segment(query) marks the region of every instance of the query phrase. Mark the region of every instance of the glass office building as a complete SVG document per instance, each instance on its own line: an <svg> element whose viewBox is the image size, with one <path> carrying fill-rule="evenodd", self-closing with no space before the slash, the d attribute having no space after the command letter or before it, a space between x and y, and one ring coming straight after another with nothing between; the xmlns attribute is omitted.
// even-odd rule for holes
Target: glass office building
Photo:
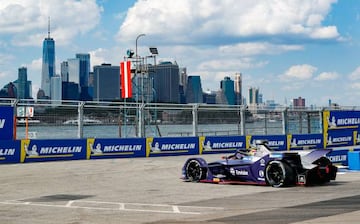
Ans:
<svg viewBox="0 0 360 224"><path fill-rule="evenodd" d="M41 88L44 92L46 96L50 96L51 83L51 79L55 74L55 43L54 39L50 37L50 32L48 37L44 39L43 43L43 47L42 68L42 77Z"/></svg>
<svg viewBox="0 0 360 224"><path fill-rule="evenodd" d="M231 77L224 77L224 80L221 81L221 85L220 87L224 95L227 102L227 104L231 105L235 105L235 96L234 85L234 81L229 78Z"/></svg>
<svg viewBox="0 0 360 224"><path fill-rule="evenodd" d="M180 96L179 87L180 83L179 72L179 67L176 63L168 62L163 62L155 66L149 66L149 70L150 80L153 80L155 100L155 102L164 103L180 103Z"/></svg>
<svg viewBox="0 0 360 224"><path fill-rule="evenodd" d="M76 58L79 59L79 81L80 87L88 87L89 85L90 64L90 54L76 54Z"/></svg>
<svg viewBox="0 0 360 224"><path fill-rule="evenodd" d="M242 105L242 75L241 73L236 73L235 76L234 86L235 88L235 95L236 101L235 99L236 103L234 104L238 105Z"/></svg>
<svg viewBox="0 0 360 224"><path fill-rule="evenodd" d="M186 103L203 103L203 93L202 89L200 76L188 76L186 91Z"/></svg>
<svg viewBox="0 0 360 224"><path fill-rule="evenodd" d="M62 100L62 85L61 76L57 75L58 76L53 76L51 79L51 94L52 104L55 105L61 105L60 100Z"/></svg>
<svg viewBox="0 0 360 224"><path fill-rule="evenodd" d="M103 65L95 66L93 68L93 75L94 91L93 100L96 101L108 101L119 100L120 98L120 66L113 66L110 64L101 64Z"/></svg>

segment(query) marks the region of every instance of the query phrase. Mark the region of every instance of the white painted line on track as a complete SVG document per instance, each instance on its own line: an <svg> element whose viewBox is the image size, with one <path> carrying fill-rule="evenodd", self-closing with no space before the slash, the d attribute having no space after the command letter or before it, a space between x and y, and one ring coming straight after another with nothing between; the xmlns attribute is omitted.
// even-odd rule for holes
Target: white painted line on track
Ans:
<svg viewBox="0 0 360 224"><path fill-rule="evenodd" d="M74 202L74 200L72 200L68 201L68 203L64 206L67 207L71 207Z"/></svg>
<svg viewBox="0 0 360 224"><path fill-rule="evenodd" d="M100 210L117 211L140 212L160 213L173 214L184 214L199 215L203 214L208 213L215 210L222 210L225 208L219 207L212 207L190 206L184 206L164 204L153 204L131 203L108 202L102 201L94 201L78 200L74 200L64 201L65 204L49 204L49 202L43 203L27 201L9 200L5 201L0 201L0 204L11 205L36 206L45 207L68 208L79 209Z"/></svg>
<svg viewBox="0 0 360 224"><path fill-rule="evenodd" d="M177 206L172 206L174 213L180 213L179 207Z"/></svg>

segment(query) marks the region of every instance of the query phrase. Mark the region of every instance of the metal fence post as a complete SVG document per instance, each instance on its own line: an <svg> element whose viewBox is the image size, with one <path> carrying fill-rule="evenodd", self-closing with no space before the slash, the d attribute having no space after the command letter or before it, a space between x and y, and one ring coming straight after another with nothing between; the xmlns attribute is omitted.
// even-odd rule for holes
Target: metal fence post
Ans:
<svg viewBox="0 0 360 224"><path fill-rule="evenodd" d="M139 111L138 128L139 128L138 133L138 137L142 138L143 137L145 136L145 129L144 122L145 124L144 113L144 108L145 104L143 103L142 102L139 106Z"/></svg>
<svg viewBox="0 0 360 224"><path fill-rule="evenodd" d="M78 104L78 138L83 138L83 114L84 102L80 101Z"/></svg>
<svg viewBox="0 0 360 224"><path fill-rule="evenodd" d="M288 132L288 118L287 114L288 108L285 108L282 112L282 134L286 135Z"/></svg>
<svg viewBox="0 0 360 224"><path fill-rule="evenodd" d="M240 135L245 135L245 122L246 124L245 119L245 107L241 107L240 112L240 126L241 130L240 131Z"/></svg>
<svg viewBox="0 0 360 224"><path fill-rule="evenodd" d="M13 99L11 105L14 109L14 124L13 135L13 139L16 140L17 138L17 124L16 126L17 120L17 106L19 102L19 100L17 99L14 100Z"/></svg>
<svg viewBox="0 0 360 224"><path fill-rule="evenodd" d="M193 122L192 120L193 132L193 136L198 136L198 112L199 104L194 104L192 108Z"/></svg>

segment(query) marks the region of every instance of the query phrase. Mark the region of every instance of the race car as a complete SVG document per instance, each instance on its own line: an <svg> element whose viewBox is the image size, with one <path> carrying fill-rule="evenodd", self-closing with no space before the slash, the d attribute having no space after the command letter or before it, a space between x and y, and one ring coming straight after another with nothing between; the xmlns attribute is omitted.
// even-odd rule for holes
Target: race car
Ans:
<svg viewBox="0 0 360 224"><path fill-rule="evenodd" d="M202 158L189 158L185 163L182 169L182 179L185 181L215 183L244 184L267 185L275 187L279 187L301 185L311 185L328 183L336 178L337 169L326 156L332 149L317 149L309 151L285 151L287 152L274 151L269 148L267 141L256 141L256 147L246 151L242 150L237 150L234 154L224 157L220 160L208 163Z"/></svg>

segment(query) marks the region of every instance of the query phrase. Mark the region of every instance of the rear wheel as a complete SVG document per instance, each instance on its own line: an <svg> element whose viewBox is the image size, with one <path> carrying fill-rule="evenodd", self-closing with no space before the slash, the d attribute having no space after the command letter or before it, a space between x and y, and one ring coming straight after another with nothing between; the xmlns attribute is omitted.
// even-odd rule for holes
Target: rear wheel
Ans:
<svg viewBox="0 0 360 224"><path fill-rule="evenodd" d="M266 168L266 172L265 173L268 184L274 187L280 187L292 185L295 183L295 179L294 172L291 167L287 164L281 161L271 161Z"/></svg>
<svg viewBox="0 0 360 224"><path fill-rule="evenodd" d="M206 178L206 168L201 167L201 165L199 161L195 159L189 161L188 162L185 169L186 175L188 179L189 180L193 182L197 182L201 180Z"/></svg>

